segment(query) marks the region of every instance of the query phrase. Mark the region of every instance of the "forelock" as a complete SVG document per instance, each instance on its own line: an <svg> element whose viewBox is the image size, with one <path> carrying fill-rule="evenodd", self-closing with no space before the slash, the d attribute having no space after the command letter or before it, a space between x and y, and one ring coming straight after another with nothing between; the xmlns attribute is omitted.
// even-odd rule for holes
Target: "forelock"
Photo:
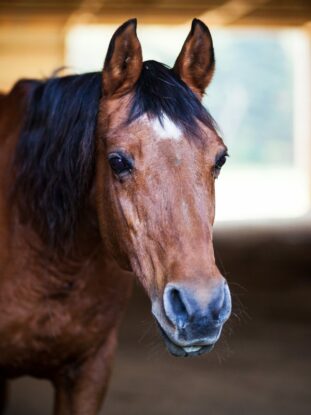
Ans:
<svg viewBox="0 0 311 415"><path fill-rule="evenodd" d="M165 125L169 121L178 128L188 137L201 138L198 120L213 131L217 130L216 124L212 117L197 97L191 90L178 76L173 70L161 63L154 61L145 61L143 65L142 71L136 85L132 100L128 119L128 123L132 122L145 114L154 122L159 123L165 130Z"/></svg>

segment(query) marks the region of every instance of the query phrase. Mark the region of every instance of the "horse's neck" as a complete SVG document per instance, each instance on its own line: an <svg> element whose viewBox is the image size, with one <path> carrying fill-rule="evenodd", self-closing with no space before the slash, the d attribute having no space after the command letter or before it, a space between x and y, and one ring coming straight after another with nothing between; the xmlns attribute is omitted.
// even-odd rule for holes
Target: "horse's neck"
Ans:
<svg viewBox="0 0 311 415"><path fill-rule="evenodd" d="M46 281L51 280L52 284L57 283L57 281L68 281L79 279L79 276L83 277L97 268L99 263L103 264L106 260L102 247L101 241L96 223L94 223L95 213L90 211L86 212L84 218L79 224L79 226L71 245L62 251L57 250L53 247L48 246L41 238L33 227L31 223L23 223L20 218L20 214L17 208L13 207L12 209L5 209L8 213L0 218L5 218L3 226L0 230L0 283L1 281L1 270L12 269L16 269L16 273L22 278L25 273L34 275L34 282L37 278L40 282L43 275Z"/></svg>

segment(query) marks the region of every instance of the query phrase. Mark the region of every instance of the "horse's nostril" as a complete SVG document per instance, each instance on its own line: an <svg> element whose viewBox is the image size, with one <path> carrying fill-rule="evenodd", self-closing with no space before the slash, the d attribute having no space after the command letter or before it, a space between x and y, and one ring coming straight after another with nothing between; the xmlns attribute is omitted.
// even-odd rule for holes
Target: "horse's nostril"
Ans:
<svg viewBox="0 0 311 415"><path fill-rule="evenodd" d="M222 310L224 306L225 296L225 286L223 285L222 284L218 290L218 293L216 294L214 298L209 305L210 313L214 320L218 320Z"/></svg>
<svg viewBox="0 0 311 415"><path fill-rule="evenodd" d="M225 281L219 288L213 300L209 305L210 312L212 317L215 322L222 323L227 319L231 311L231 298L229 289L228 285Z"/></svg>
<svg viewBox="0 0 311 415"><path fill-rule="evenodd" d="M175 288L170 291L170 297L172 308L172 310L177 317L177 320L180 320L180 323L184 322L188 317L188 313L179 291Z"/></svg>
<svg viewBox="0 0 311 415"><path fill-rule="evenodd" d="M167 287L165 291L164 298L164 306L166 314L170 321L179 328L183 328L187 322L189 318L189 314L186 307L185 303L183 300L182 295L179 289L175 287Z"/></svg>

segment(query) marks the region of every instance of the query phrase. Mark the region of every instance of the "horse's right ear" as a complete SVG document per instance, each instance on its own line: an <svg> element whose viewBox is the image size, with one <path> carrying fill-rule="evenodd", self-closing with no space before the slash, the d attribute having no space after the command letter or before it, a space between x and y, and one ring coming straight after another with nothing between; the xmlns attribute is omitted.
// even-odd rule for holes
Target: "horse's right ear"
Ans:
<svg viewBox="0 0 311 415"><path fill-rule="evenodd" d="M141 73L143 61L142 56L141 46L136 33L137 19L131 19L121 25L116 31L111 39L104 64L103 75L103 95L109 97L116 97L121 96L129 92L137 81Z"/></svg>

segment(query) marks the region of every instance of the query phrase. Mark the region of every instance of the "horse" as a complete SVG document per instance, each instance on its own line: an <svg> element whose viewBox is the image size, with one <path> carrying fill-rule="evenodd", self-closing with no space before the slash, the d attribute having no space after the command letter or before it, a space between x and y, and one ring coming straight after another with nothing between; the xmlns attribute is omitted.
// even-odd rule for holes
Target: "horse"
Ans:
<svg viewBox="0 0 311 415"><path fill-rule="evenodd" d="M9 379L25 375L48 379L55 389L54 415L96 415L100 409L109 381L120 321L130 295L134 278L141 283L150 300L152 313L169 352L176 356L198 356L211 350L219 338L223 327L232 312L229 285L215 264L212 235L215 212L215 180L227 158L227 149L212 117L202 103L203 93L213 77L215 62L213 44L209 28L201 21L195 18L173 68L156 61L143 61L136 19L131 19L117 29L110 41L102 72L52 77L45 80L19 80L9 93L0 97L0 384L1 408L6 407L5 390Z"/></svg>

